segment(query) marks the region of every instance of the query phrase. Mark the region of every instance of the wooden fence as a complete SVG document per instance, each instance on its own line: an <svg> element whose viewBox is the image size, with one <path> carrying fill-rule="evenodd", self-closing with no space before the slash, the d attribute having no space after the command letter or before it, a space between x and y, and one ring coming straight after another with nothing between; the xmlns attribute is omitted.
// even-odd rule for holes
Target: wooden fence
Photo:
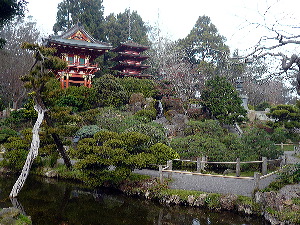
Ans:
<svg viewBox="0 0 300 225"><path fill-rule="evenodd" d="M190 160L184 160L176 159L167 161L167 165L164 166L162 165L159 166L159 173L160 181L163 182L163 173L168 173L168 177L171 178L173 173L174 173L193 175L209 176L216 177L227 177L239 179L251 179L256 181L257 185L258 187L259 185L259 180L261 180L273 175L278 172L279 171L277 171L267 174L268 166L268 164L273 163L279 163L281 169L285 164L286 166L286 155L281 158L273 160L268 160L265 156L264 158L263 156L261 161L251 161L241 162L239 158L234 162L213 162L207 161L207 157L203 156L202 158L197 158L197 160L196 161ZM236 166L236 171L235 169L236 176L219 175L209 174L203 173L207 164L235 164ZM260 163L262 164L261 169L261 173L256 172L253 177L242 177L240 176L241 170L241 164L257 164L255 163ZM195 172L181 171L177 170L173 170L173 161L191 162L197 164L197 171Z"/></svg>

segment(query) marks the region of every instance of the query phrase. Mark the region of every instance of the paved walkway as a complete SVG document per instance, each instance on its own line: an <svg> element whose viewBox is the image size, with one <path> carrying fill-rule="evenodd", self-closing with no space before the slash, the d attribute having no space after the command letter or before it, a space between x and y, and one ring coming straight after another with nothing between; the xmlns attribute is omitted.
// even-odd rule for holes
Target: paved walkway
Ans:
<svg viewBox="0 0 300 225"><path fill-rule="evenodd" d="M175 173L172 173L172 177L173 181L169 185L170 188L173 189L196 190L206 192L227 194L228 193L246 196L251 196L256 186L254 179L240 179L224 177L216 177L196 175ZM260 180L259 184L259 188L262 189L268 186L271 182L275 180L277 176L274 175L261 180ZM136 170L133 172L140 174L149 175L155 177L159 177L158 171L150 170L146 170ZM287 163L290 164L300 162L299 158L293 156L293 152L284 152L287 157ZM163 176L167 178L168 173L164 171Z"/></svg>

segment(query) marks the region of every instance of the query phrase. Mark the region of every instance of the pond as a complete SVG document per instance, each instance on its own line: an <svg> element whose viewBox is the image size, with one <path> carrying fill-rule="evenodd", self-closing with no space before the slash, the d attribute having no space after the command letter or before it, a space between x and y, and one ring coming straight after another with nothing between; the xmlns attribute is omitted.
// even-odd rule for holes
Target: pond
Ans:
<svg viewBox="0 0 300 225"><path fill-rule="evenodd" d="M240 225L244 224L258 225L267 224L263 219L237 215L233 213L223 212L218 213L203 209L179 206L174 206L170 207L157 204L153 202L133 197L129 197L115 191L104 189L89 189L79 184L38 177L30 175L26 183L17 200L14 204L18 204L28 216L31 216L33 223L39 225L74 224L82 224L86 225L90 224L117 225L122 224L127 225L146 225L154 224L161 225L165 224L180 225L206 225L210 224L215 225L219 224L225 225L233 224ZM8 197L14 183L17 178L13 177L0 177L0 208L7 207L11 207L12 203Z"/></svg>

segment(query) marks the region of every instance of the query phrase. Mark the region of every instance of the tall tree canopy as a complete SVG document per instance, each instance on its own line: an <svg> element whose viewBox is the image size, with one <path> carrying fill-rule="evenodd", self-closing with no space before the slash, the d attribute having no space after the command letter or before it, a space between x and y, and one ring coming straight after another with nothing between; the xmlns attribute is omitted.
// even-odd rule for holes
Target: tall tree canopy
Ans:
<svg viewBox="0 0 300 225"><path fill-rule="evenodd" d="M105 35L110 43L114 46L118 46L120 42L125 42L130 37L133 41L144 45L148 45L149 43L147 35L148 29L145 23L137 12L136 10L131 12L128 8L122 13L116 15L112 13L106 17L105 24Z"/></svg>
<svg viewBox="0 0 300 225"><path fill-rule="evenodd" d="M104 9L102 4L103 0L63 0L58 6L57 16L56 18L56 22L53 27L53 31L56 33L59 31L65 31L73 25L79 22L83 24L88 31L97 39L100 40L105 41L105 38L103 30L104 15L103 17Z"/></svg>
<svg viewBox="0 0 300 225"><path fill-rule="evenodd" d="M215 25L211 23L211 19L207 16L204 15L199 17L190 33L189 33L187 37L179 41L179 44L182 46L185 56L191 63L196 64L204 63L211 64L215 66L220 65L221 61L228 55L229 51L229 47L224 43L226 38L220 35Z"/></svg>
<svg viewBox="0 0 300 225"><path fill-rule="evenodd" d="M25 12L27 2L24 0L1 0L0 3L0 28L10 21L11 20L16 16L24 16L24 10ZM3 47L5 43L5 39L1 37L0 38L0 48L2 48Z"/></svg>

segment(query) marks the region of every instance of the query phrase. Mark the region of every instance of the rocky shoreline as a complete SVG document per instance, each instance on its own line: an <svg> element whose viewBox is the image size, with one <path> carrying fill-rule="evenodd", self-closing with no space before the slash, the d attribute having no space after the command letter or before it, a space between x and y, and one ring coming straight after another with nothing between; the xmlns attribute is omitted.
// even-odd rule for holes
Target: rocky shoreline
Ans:
<svg viewBox="0 0 300 225"><path fill-rule="evenodd" d="M22 214L21 210L18 209L14 207L8 207L10 208L6 208L0 209L0 224L3 225L10 225L14 224L23 225L31 225L32 223L31 218Z"/></svg>
<svg viewBox="0 0 300 225"><path fill-rule="evenodd" d="M273 225L282 225L286 224L293 225L299 224L300 220L300 205L293 203L292 198L287 192L256 192L253 198L231 194L202 193L195 191L176 190L166 189L167 184L162 185L155 179L150 179L142 182L139 181L135 182L124 182L119 188L124 194L138 196L150 200L158 201L160 204L169 205L181 205L193 207L206 208L216 211L229 211L244 215L257 216L261 216ZM287 189L298 190L300 195L300 184L290 185ZM293 191L289 193L296 194Z"/></svg>

